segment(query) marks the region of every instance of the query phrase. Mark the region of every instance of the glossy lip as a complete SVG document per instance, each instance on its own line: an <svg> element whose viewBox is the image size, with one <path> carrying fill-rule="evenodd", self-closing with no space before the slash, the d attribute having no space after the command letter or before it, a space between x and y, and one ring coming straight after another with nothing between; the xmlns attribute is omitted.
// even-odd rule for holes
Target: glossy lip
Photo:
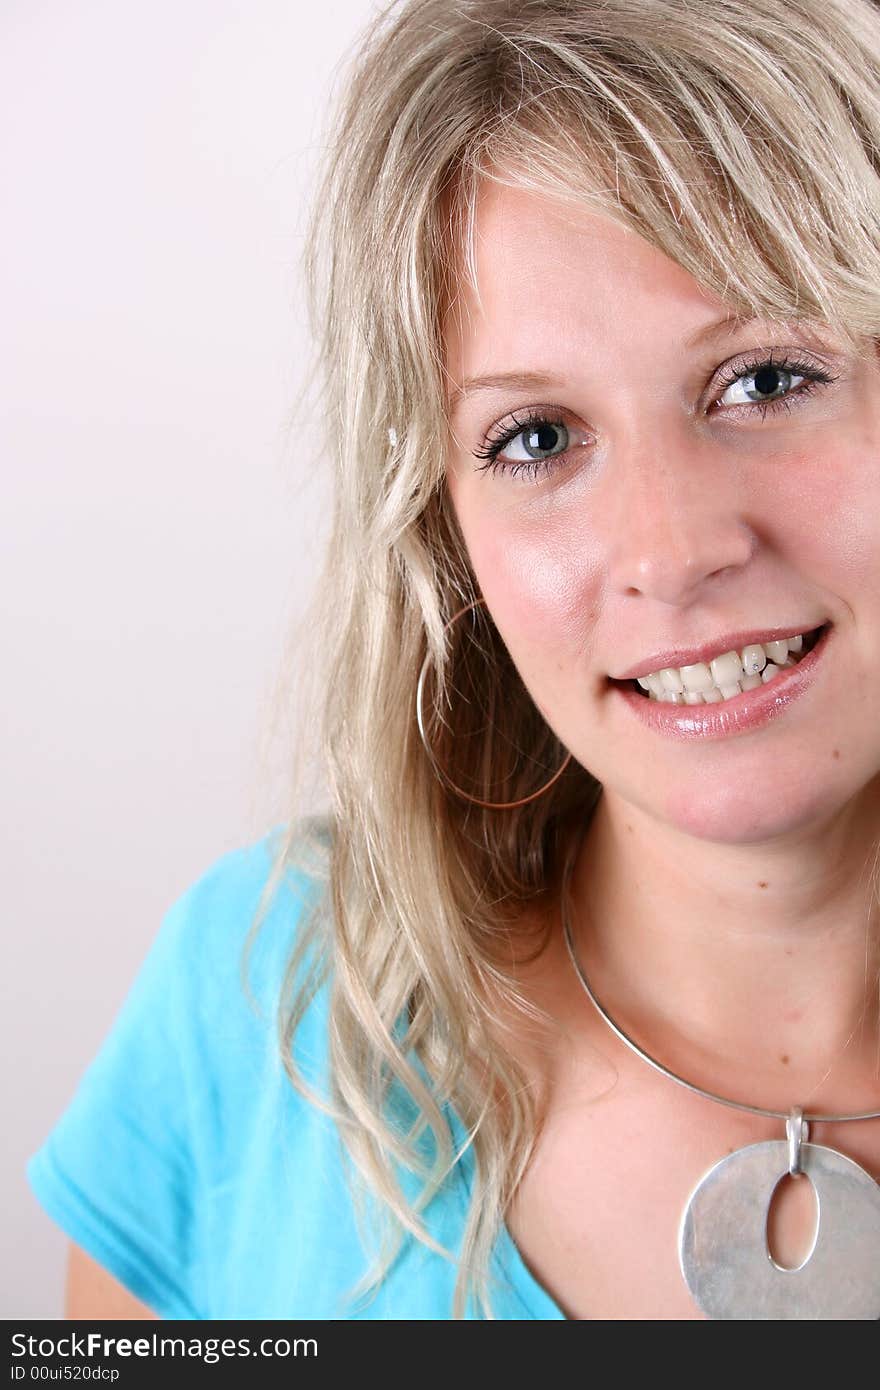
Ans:
<svg viewBox="0 0 880 1390"><path fill-rule="evenodd" d="M610 688L649 728L682 740L701 738L716 739L749 732L766 725L782 715L788 707L812 686L835 629L832 625L826 627L813 649L794 667L786 668L767 684L724 701L701 705L679 705L669 702L653 700L630 689L612 684Z"/></svg>
<svg viewBox="0 0 880 1390"><path fill-rule="evenodd" d="M713 643L687 649L677 648L658 653L610 678L614 680L625 680L660 672L664 669L678 669L684 666L702 663L708 664L714 658L732 651L741 651L745 646L786 639L790 637L812 633L829 621L825 619L799 627L781 627L758 630L744 630L718 637Z"/></svg>

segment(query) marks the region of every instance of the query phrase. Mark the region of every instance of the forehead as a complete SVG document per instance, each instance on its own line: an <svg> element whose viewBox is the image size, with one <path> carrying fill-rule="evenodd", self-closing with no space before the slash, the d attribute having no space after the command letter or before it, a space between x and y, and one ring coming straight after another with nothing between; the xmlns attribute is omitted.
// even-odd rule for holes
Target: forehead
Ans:
<svg viewBox="0 0 880 1390"><path fill-rule="evenodd" d="M686 320L689 325L718 314L721 302L701 289L693 276L632 230L607 215L528 189L484 181L476 201L470 274L464 271L464 254L460 258L453 300L443 323L449 373L470 369L490 342L503 345L504 355L522 358L526 349L534 353L536 333L584 343L606 335L615 326Z"/></svg>

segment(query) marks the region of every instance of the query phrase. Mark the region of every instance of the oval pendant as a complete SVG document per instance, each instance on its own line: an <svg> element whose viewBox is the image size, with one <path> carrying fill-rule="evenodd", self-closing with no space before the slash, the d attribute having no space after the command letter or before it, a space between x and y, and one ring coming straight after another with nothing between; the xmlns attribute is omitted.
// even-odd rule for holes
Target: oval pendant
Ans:
<svg viewBox="0 0 880 1390"><path fill-rule="evenodd" d="M682 1273L697 1306L711 1319L756 1320L880 1320L880 1186L862 1167L836 1150L806 1142L800 1145L800 1166L813 1184L818 1206L818 1224L813 1248L807 1260L797 1269L783 1269L772 1260L767 1243L767 1220L770 1203L777 1184L789 1170L789 1145L784 1141L765 1141L737 1150L714 1165L700 1180L686 1204L679 1230L679 1254Z"/></svg>

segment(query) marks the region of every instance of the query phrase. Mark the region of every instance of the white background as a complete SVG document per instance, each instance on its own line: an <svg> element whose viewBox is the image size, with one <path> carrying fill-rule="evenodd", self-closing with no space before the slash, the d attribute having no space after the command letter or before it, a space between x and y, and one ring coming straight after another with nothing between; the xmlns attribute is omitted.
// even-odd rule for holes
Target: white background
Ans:
<svg viewBox="0 0 880 1390"><path fill-rule="evenodd" d="M2 1170L4 1227L0 1317L61 1317L66 1239L40 1208L26 1183L23 1164L48 1133L106 1032L169 904L223 852L253 840L284 818L284 730L272 737L268 719L288 632L309 593L327 529L329 478L321 465L320 419L299 417L308 350L297 258L328 99L358 34L378 6L363 0L247 0L2 0L0 6L0 657L3 917L0 980L4 1066Z"/></svg>

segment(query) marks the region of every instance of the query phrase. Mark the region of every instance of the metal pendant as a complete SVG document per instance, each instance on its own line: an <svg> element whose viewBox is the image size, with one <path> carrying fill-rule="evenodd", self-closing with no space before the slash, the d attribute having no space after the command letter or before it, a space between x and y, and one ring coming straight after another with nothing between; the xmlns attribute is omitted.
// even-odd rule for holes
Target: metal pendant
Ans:
<svg viewBox="0 0 880 1390"><path fill-rule="evenodd" d="M789 1141L768 1141L741 1148L718 1162L703 1176L688 1200L679 1229L679 1257L684 1278L698 1307L711 1319L750 1320L880 1320L880 1186L860 1165L833 1149L793 1139L789 1128ZM802 1266L786 1270L775 1263L767 1245L767 1218L772 1196L779 1181L788 1173L805 1173L813 1185L819 1208L814 1245Z"/></svg>

